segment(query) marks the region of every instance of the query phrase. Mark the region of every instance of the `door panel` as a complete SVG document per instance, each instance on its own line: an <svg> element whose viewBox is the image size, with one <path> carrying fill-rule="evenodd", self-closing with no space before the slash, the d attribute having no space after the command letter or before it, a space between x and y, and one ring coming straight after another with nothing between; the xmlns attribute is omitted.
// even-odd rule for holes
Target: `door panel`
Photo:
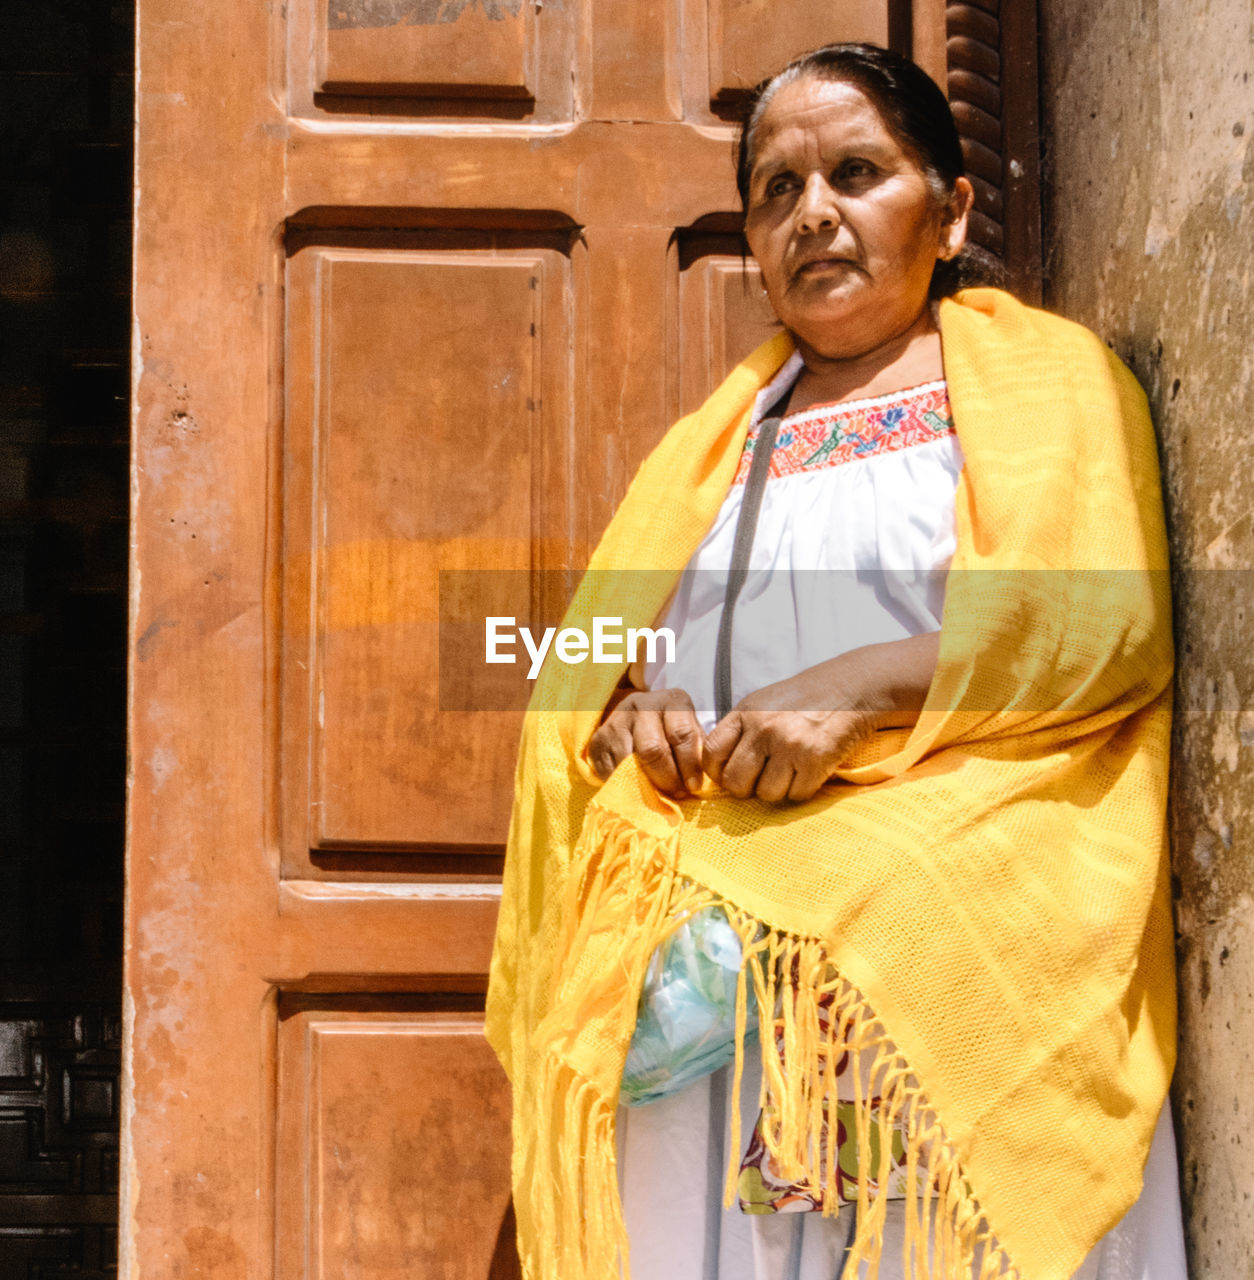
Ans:
<svg viewBox="0 0 1254 1280"><path fill-rule="evenodd" d="M318 119L370 118L377 115L447 121L479 117L536 123L570 118L571 68L577 41L580 5L538 4L533 0L291 0L275 37L287 56L279 77L287 86L290 114Z"/></svg>
<svg viewBox="0 0 1254 1280"><path fill-rule="evenodd" d="M798 54L823 44L841 41L864 41L886 46L893 43L891 0L844 0L837 6L826 0L790 0L787 21L781 21L778 0L709 0L709 101L735 99Z"/></svg>
<svg viewBox="0 0 1254 1280"><path fill-rule="evenodd" d="M369 96L386 93L424 97L534 98L534 70L530 67L535 41L535 7L520 0L503 0L480 7L433 3L428 0L330 0L315 16L318 49L315 84L318 92Z"/></svg>
<svg viewBox="0 0 1254 1280"><path fill-rule="evenodd" d="M412 248L303 246L288 262L289 355L284 554L284 846L290 862L302 849L500 846L507 824L518 716L441 710L438 680L438 575L442 570L511 569L518 572L516 616L529 621L528 574L571 563L569 495L556 483L569 469L571 268L564 237L435 232L411 235Z"/></svg>
<svg viewBox="0 0 1254 1280"><path fill-rule="evenodd" d="M736 238L728 103L772 64L803 46L856 34L944 55L941 0L792 5L787 24L757 0L293 0L287 7L226 0L209 23L190 0L150 0L140 11L131 736L123 1262L127 1280L196 1276L213 1280L504 1280L515 1276L507 1186L507 1087L482 1037L482 1007L512 780L517 714L441 708L438 662L441 569L512 570L517 617L543 616L548 583L579 569L645 453L679 412L695 407L739 357L775 328Z"/></svg>
<svg viewBox="0 0 1254 1280"><path fill-rule="evenodd" d="M648 120L677 120L683 117L680 92L681 42L681 0L635 0L629 4L600 4L588 8L581 33L583 81L579 95L581 113L591 119Z"/></svg>
<svg viewBox="0 0 1254 1280"><path fill-rule="evenodd" d="M329 1280L349 1275L366 1280L488 1280L509 1206L509 1104L502 1071L482 1034L482 1013L451 1009L407 1007L403 1001L316 1008L305 998L280 1008L277 1181L280 1188L278 1280Z"/></svg>
<svg viewBox="0 0 1254 1280"><path fill-rule="evenodd" d="M769 305L756 264L740 255L738 238L733 234L705 234L685 235L677 244L679 331L679 397L674 416L695 410L711 393L744 355L780 330Z"/></svg>

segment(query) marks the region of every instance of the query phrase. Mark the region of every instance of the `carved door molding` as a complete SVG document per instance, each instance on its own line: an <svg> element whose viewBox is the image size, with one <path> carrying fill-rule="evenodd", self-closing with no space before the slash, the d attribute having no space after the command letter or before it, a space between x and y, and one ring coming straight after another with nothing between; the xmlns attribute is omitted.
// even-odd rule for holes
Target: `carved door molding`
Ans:
<svg viewBox="0 0 1254 1280"><path fill-rule="evenodd" d="M962 140L965 165L977 195L971 223L971 238L1005 263L1008 287L1026 301L1039 304L1041 292L1040 160L1036 9L1022 0L973 0L946 4L948 94Z"/></svg>

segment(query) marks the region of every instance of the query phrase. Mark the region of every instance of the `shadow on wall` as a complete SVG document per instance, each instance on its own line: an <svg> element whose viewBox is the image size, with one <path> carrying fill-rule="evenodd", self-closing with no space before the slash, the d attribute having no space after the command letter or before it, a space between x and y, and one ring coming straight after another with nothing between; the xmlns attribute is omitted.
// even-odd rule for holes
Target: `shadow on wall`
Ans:
<svg viewBox="0 0 1254 1280"><path fill-rule="evenodd" d="M1174 1087L1192 1275L1237 1280L1254 1276L1254 1145L1243 1141L1254 1102L1244 1084L1254 1043L1254 672L1248 657L1254 559L1254 388L1254 281L1249 264L1254 232L1254 21L1247 0L1209 0L1201 5L1121 0L1097 7L1080 0L1042 0L1042 93L1045 151L1047 305L1097 329L1133 368L1147 392L1158 429L1175 567L1178 665L1171 822L1181 988L1180 1058Z"/></svg>

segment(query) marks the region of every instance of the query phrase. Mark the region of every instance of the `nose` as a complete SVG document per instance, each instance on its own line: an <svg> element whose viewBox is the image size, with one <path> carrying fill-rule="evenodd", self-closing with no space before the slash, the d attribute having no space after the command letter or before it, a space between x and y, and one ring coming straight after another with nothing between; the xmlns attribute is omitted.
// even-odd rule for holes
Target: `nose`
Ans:
<svg viewBox="0 0 1254 1280"><path fill-rule="evenodd" d="M797 208L797 228L800 232L811 234L834 229L839 223L840 217L834 192L823 174L813 173L806 179Z"/></svg>

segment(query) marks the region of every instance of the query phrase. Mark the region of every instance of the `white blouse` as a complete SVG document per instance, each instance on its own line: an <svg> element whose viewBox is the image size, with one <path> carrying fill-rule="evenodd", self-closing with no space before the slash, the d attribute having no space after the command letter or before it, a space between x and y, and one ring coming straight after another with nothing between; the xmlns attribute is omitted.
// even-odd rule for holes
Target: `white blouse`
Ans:
<svg viewBox="0 0 1254 1280"><path fill-rule="evenodd" d="M948 412L943 380L878 397L811 408L782 421L762 499L747 579L735 607L732 652L733 700L856 647L939 630L946 570L954 552L954 496L963 458ZM661 622L676 638L674 661L666 662L661 649L643 671L644 687L686 689L707 733L714 725L714 657L730 562L753 444L763 416L800 374L802 358L796 353L756 399L744 460L711 528L689 562Z"/></svg>

